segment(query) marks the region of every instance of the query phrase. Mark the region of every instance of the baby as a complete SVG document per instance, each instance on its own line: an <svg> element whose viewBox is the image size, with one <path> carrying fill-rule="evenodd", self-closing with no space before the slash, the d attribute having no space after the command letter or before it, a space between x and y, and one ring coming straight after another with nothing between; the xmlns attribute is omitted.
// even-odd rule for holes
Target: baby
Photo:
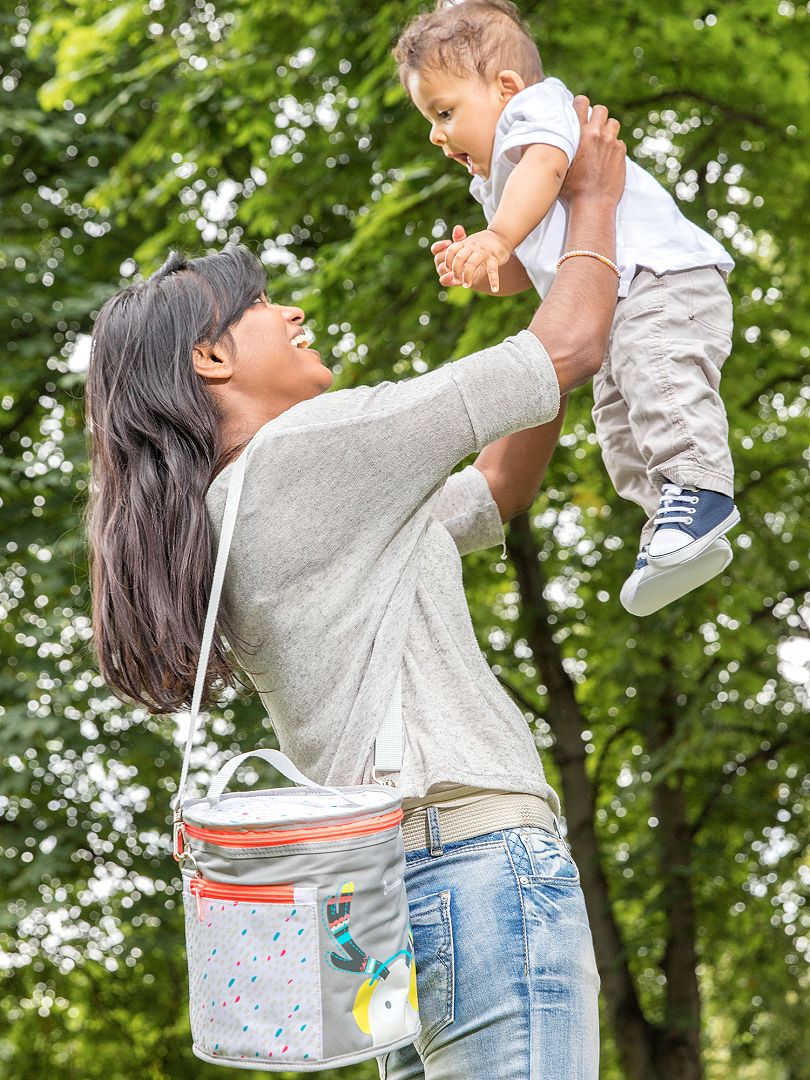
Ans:
<svg viewBox="0 0 810 1080"><path fill-rule="evenodd" d="M594 381L594 421L605 465L618 494L639 504L648 516L634 568L621 588L621 602L632 615L649 615L721 573L733 558L725 534L741 517L733 501L733 466L728 445L728 421L718 390L721 368L731 349L732 306L725 279L734 262L715 239L689 221L663 187L636 164L628 160L625 192L617 212L617 264L592 251L572 253L608 262L619 278L619 299L606 358ZM440 284L469 286L490 294L510 295L534 287L542 298L549 290L565 247L566 211L558 195L579 143L579 125L571 93L559 79L544 77L539 53L514 4L504 0L465 0L414 18L393 49L401 80L414 104L431 125L430 141L469 172L471 194L482 204L488 228L469 236L457 225L451 238L432 245Z"/></svg>

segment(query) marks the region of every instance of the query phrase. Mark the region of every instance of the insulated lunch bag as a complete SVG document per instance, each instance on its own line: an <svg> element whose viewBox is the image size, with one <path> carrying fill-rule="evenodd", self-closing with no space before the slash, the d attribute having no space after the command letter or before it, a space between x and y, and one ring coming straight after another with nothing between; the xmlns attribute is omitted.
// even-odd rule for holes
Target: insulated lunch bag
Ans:
<svg viewBox="0 0 810 1080"><path fill-rule="evenodd" d="M259 749L229 759L213 779L204 798L183 799L204 679L247 457L247 450L233 464L204 633L179 788L174 805L174 852L182 873L193 1051L201 1059L233 1067L292 1072L347 1065L383 1054L414 1041L420 1033L413 952L404 879L401 796L390 787L373 784L342 788L322 787L301 774L287 756L275 750ZM298 786L267 790L224 791L239 766L249 758L261 758ZM388 768L401 750L401 712L398 680L377 744L375 766Z"/></svg>

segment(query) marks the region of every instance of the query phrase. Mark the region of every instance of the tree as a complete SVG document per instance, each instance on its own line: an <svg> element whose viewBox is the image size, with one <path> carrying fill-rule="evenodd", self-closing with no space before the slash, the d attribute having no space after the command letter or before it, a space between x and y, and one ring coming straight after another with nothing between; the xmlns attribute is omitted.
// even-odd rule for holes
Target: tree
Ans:
<svg viewBox="0 0 810 1080"><path fill-rule="evenodd" d="M263 254L273 297L302 303L343 387L406 376L494 341L529 321L533 297L493 299L437 290L428 247L452 223L477 224L462 173L448 172L395 81L388 49L417 4L358 5L210 3L23 0L2 18L2 209L0 320L6 341L0 482L3 503L1 780L4 981L0 1055L9 1076L219 1076L189 1053L176 874L168 855L167 809L179 761L176 726L119 703L101 684L92 659L81 514L88 482L83 425L81 343L103 298L137 274L152 272L172 245L197 251L237 238ZM618 589L633 559L641 514L611 491L592 432L588 390L573 395L564 435L543 492L529 515L510 527L507 562L491 551L466 559L465 578L482 647L531 723L564 798L571 844L582 874L603 982L606 1077L800 1078L809 1048L798 1008L805 981L807 673L790 664L790 643L807 638L808 322L801 270L808 260L807 201L808 14L792 5L738 0L712 14L679 0L662 14L650 6L593 4L587 15L525 3L549 72L610 105L636 158L672 189L690 217L725 238L735 254L736 348L723 376L743 519L728 574L651 620L633 620L618 606ZM196 753L201 776L231 750L267 739L256 704L226 700ZM374 1076L373 1064L344 1075Z"/></svg>

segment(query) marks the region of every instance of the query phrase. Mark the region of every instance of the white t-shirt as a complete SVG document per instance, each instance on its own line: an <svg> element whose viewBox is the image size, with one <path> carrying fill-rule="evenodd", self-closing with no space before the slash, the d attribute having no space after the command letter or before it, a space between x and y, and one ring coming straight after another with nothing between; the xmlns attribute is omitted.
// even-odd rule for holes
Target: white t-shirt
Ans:
<svg viewBox="0 0 810 1080"><path fill-rule="evenodd" d="M670 194L636 163L628 159L625 190L617 211L617 262L623 272L618 295L625 296L639 266L659 273L713 265L728 273L735 263L717 240L685 218ZM522 146L545 143L563 150L571 164L579 144L580 125L573 104L573 93L557 78L547 78L542 82L529 86L512 98L504 109L496 129L489 178L474 177L470 185L471 195L482 204L487 222L491 222L497 210L508 177L520 159ZM554 279L556 263L563 251L567 222L566 210L557 199L544 219L515 250L539 294L545 297Z"/></svg>

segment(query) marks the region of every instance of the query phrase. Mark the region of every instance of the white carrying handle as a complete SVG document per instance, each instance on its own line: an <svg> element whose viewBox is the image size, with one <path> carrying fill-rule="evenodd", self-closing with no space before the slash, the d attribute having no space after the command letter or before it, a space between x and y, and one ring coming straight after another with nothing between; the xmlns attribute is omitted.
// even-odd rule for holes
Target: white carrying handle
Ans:
<svg viewBox="0 0 810 1080"><path fill-rule="evenodd" d="M285 777L302 787L311 788L340 798L353 806L353 801L339 789L323 786L313 781L300 772L289 758L279 750L259 748L233 756L221 767L210 783L206 798L213 801L218 801L224 790L241 764L249 758L259 758L271 765Z"/></svg>

